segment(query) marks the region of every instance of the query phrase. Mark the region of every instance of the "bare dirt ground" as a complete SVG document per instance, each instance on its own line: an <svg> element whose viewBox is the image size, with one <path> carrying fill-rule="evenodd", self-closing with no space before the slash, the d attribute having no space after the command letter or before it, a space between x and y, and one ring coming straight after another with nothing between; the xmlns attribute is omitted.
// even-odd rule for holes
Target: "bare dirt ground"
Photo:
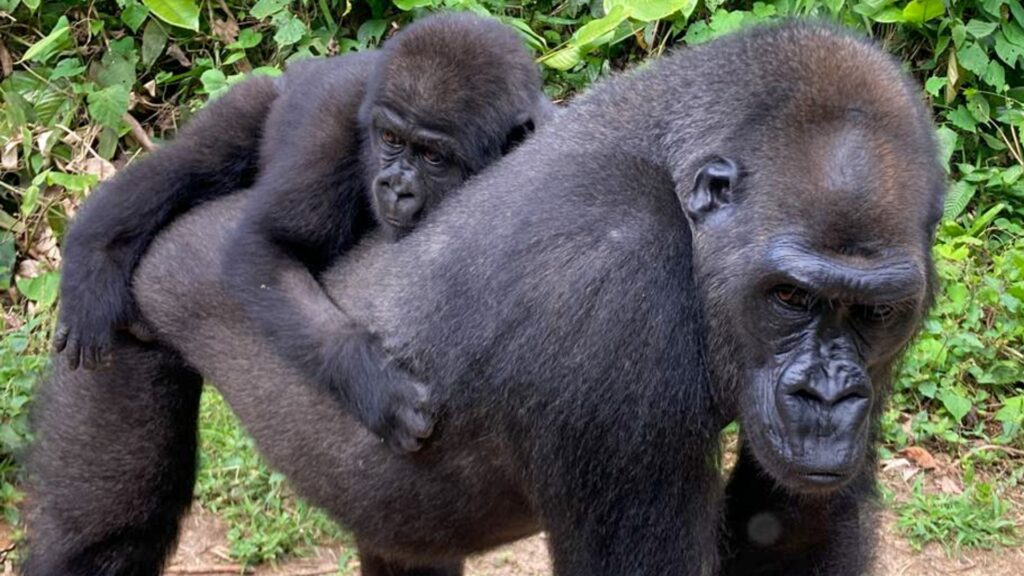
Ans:
<svg viewBox="0 0 1024 576"><path fill-rule="evenodd" d="M879 547L873 574L877 576L928 576L945 575L970 576L1024 576L1024 547L992 550L965 550L951 556L938 544L927 545L921 552L915 551L895 529L896 517L891 511L882 511L878 537ZM189 518L180 548L171 566L170 574L216 574L239 573L239 567L230 563L224 536L226 530L218 519L200 510ZM467 576L549 576L551 572L544 534L500 548L485 555L469 559ZM901 499L908 495L915 480L924 474L927 491L959 489L961 480L953 474L942 472L954 469L940 454L936 468L925 474L916 466L922 463L914 458L895 459L884 466L880 476L887 489ZM249 573L259 576L313 576L337 574L342 557L350 574L358 574L358 563L351 550L340 546L318 548L306 557L274 566L261 567ZM1018 524L1024 532L1024 505L1019 499L1021 494L1006 495L1013 503Z"/></svg>
<svg viewBox="0 0 1024 576"><path fill-rule="evenodd" d="M1024 549L971 550L949 558L939 545L929 545L920 553L913 551L903 538L896 534L893 527L894 516L885 512L879 540L880 546L874 574L878 576L931 576L940 575L975 576L1021 576L1024 572ZM190 519L182 544L169 572L173 574L219 574L238 573L239 567L227 560L227 549L223 542L224 530L216 519L203 513ZM543 534L501 548L470 560L466 576L549 576L551 572ZM252 572L257 576L313 576L337 574L339 557L345 550L321 548L308 557L288 562L276 567L262 567ZM358 562L354 560L347 563L351 574L358 574Z"/></svg>
<svg viewBox="0 0 1024 576"><path fill-rule="evenodd" d="M1024 548L988 550L965 550L951 557L937 544L928 545L922 552L915 552L903 537L896 532L894 513L886 511L881 514L877 560L873 572L877 576L928 576L945 575L970 576L1024 576ZM167 573L179 575L213 575L241 574L241 567L231 561L228 552L225 526L216 516L197 508L186 521L182 541ZM467 576L549 576L551 572L544 534L497 549L487 554L468 560ZM358 563L352 550L341 543L316 549L305 556L272 566L263 566L243 572L255 576L323 576L339 574L338 567L342 562L350 575L358 574ZM880 474L887 488L899 497L907 494L917 474L909 475L905 466L890 466ZM0 575L14 574L13 567L4 557L12 542L10 528L0 521ZM959 481L930 472L927 476L928 490L937 490L951 482ZM1024 508L1020 494L1010 495L1018 525L1024 533Z"/></svg>

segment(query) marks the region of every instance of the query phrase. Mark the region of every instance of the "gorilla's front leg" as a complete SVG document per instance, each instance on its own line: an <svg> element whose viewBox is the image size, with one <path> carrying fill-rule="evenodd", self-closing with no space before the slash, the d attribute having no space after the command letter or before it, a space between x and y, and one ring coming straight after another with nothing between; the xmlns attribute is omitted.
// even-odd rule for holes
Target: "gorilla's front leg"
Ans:
<svg viewBox="0 0 1024 576"><path fill-rule="evenodd" d="M796 497L777 485L759 465L744 442L739 459L726 490L725 533L722 538L721 551L724 575L746 576L767 575L790 576L855 576L865 573L870 561L874 542L873 500L875 485L873 473L867 469L839 492L817 496L804 494Z"/></svg>
<svg viewBox="0 0 1024 576"><path fill-rule="evenodd" d="M359 553L361 569L361 576L463 576L463 562L455 562L447 565L427 566L410 566L405 564L389 561L360 547Z"/></svg>
<svg viewBox="0 0 1024 576"><path fill-rule="evenodd" d="M542 508L555 572L558 576L710 576L718 573L717 542L721 485L720 476L715 464L716 445L689 438L685 450L656 454L646 443L629 440L634 434L625 433L620 444L609 443L607 437L595 444L583 443L544 473L548 477L541 480L543 497ZM659 439L653 443L663 447Z"/></svg>

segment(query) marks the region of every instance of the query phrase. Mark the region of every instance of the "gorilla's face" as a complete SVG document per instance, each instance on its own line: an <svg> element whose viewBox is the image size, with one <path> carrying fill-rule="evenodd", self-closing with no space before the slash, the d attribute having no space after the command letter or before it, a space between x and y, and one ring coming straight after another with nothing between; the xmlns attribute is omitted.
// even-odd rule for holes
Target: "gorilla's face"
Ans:
<svg viewBox="0 0 1024 576"><path fill-rule="evenodd" d="M371 156L365 164L375 173L370 174L372 204L380 224L397 237L412 229L422 217L440 201L444 193L459 186L467 176L463 159L459 157L457 143L450 135L420 127L388 108L378 106L372 110L369 140Z"/></svg>
<svg viewBox="0 0 1024 576"><path fill-rule="evenodd" d="M870 442L869 416L884 399L896 359L912 337L930 303L931 284L930 233L934 225L917 199L928 197L921 189L936 179L878 171L876 159L846 138L841 150L826 151L820 166L814 165L813 156L803 156L795 169L746 170L742 159L715 158L700 168L684 205L693 226L697 266L709 322L709 354L716 384L727 389L722 395L736 402L729 410L739 416L742 431L764 469L789 490L804 493L829 492L846 484L862 468Z"/></svg>

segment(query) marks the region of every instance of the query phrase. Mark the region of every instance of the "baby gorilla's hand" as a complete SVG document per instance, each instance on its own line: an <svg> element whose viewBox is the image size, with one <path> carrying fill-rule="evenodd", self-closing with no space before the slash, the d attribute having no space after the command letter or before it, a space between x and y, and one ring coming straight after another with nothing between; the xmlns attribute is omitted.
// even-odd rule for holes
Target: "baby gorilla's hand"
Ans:
<svg viewBox="0 0 1024 576"><path fill-rule="evenodd" d="M85 265L76 265L67 260L61 290L61 303L58 323L54 338L55 351L65 355L72 370L81 367L91 370L111 360L110 355L115 332L127 328L137 321L138 316L125 274L110 262L93 261Z"/></svg>
<svg viewBox="0 0 1024 576"><path fill-rule="evenodd" d="M422 442L432 434L434 419L428 403L429 395L427 387L399 368L389 362L382 348L373 336L365 331L345 336L338 352L332 360L331 388L361 423L399 453L418 451L422 446Z"/></svg>

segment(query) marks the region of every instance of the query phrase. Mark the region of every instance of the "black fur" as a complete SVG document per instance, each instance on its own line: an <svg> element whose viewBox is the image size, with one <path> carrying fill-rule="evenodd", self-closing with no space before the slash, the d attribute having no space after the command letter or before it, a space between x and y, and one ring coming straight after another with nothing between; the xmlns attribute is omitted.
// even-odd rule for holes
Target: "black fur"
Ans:
<svg viewBox="0 0 1024 576"><path fill-rule="evenodd" d="M251 198L224 259L226 284L278 354L335 396L357 419L397 449L414 451L431 432L432 424L425 388L407 373L390 364L372 333L356 323L326 295L318 282L319 273L379 223L394 237L406 232L450 190L501 155L510 137L517 138L521 127L545 120L548 104L542 95L538 71L515 32L495 21L464 15L445 15L415 23L387 43L369 66L355 59L334 59L332 68L320 63L301 69L270 115L263 153L270 160L249 194ZM441 160L432 165L423 158L429 149ZM386 132L401 145L388 145L381 137ZM448 138L446 146L431 145L437 138Z"/></svg>
<svg viewBox="0 0 1024 576"><path fill-rule="evenodd" d="M315 276L380 222L395 237L407 231L447 193L523 138L522 132L547 119L551 107L542 94L538 70L513 30L495 21L461 13L428 17L402 30L379 51L298 63L276 82L262 77L247 81L210 106L185 129L179 139L103 186L86 204L66 242L61 317L55 348L66 351L72 367L95 368L112 350L112 335L122 327L144 332L129 290L131 274L154 236L174 218L199 203L256 184L226 261L227 283L282 356L333 393L362 422L398 450L417 450L433 428L424 388L404 372L391 367L369 331L355 324L324 295ZM424 129L452 140L438 165L428 165L417 157L428 148L416 139ZM391 130L410 140L404 155L377 144L380 131ZM381 110L390 111L389 123L374 116Z"/></svg>
<svg viewBox="0 0 1024 576"><path fill-rule="evenodd" d="M369 574L455 573L464 556L545 529L558 576L695 574L857 575L869 567L874 458L873 440L893 365L931 302L930 245L945 187L930 124L916 90L882 51L843 33L814 25L790 24L749 31L675 54L637 72L601 83L507 157L472 181L401 242L372 242L323 275L330 297L376 333L401 366L430 384L442 412L431 445L411 458L393 454L348 415L331 408L326 392L308 385L306 376L277 359L216 275L229 225L240 217L244 198L231 198L189 213L158 240L135 276L140 309L162 338L218 386L271 462L311 501L327 510L356 535ZM137 472L87 436L96 423L80 422L80 435L63 438L61 448L91 455L113 473L75 488L80 493L121 490ZM744 451L725 491L718 480L718 433L734 417L741 421ZM878 311L893 298L901 304L884 326L860 326L851 352L847 323ZM828 307L804 306L793 284L833 300ZM127 450L162 458L149 437L139 437ZM59 393L44 409L58 415L76 407ZM143 507L176 506L154 494L133 493ZM114 386L82 385L98 406ZM44 485L78 471L64 469L36 479ZM840 290L832 281L853 276L859 289ZM183 410L176 427L193 427L195 419ZM774 372L764 367L774 357L788 362ZM809 409L821 415L817 425L804 417Z"/></svg>

